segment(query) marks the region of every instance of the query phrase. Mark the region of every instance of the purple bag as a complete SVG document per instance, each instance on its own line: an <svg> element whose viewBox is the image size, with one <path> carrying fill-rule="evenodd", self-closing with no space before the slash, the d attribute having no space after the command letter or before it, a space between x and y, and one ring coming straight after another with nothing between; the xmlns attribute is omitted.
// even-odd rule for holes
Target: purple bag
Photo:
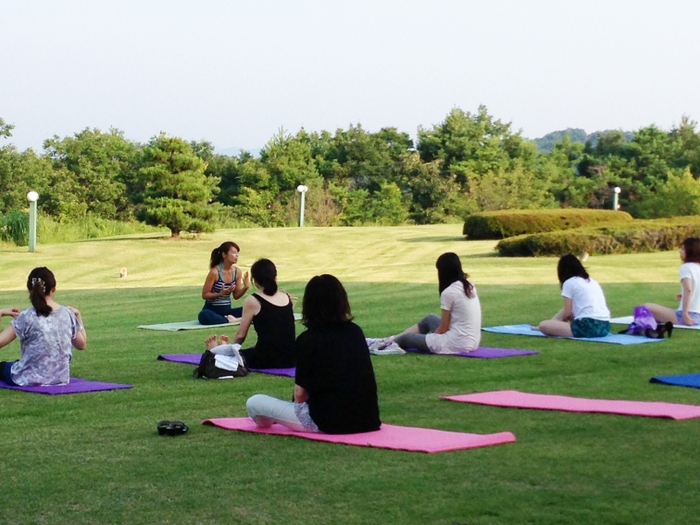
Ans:
<svg viewBox="0 0 700 525"><path fill-rule="evenodd" d="M627 327L626 333L631 335L644 334L646 330L657 330L657 322L651 312L644 306L636 306L633 313L633 322Z"/></svg>

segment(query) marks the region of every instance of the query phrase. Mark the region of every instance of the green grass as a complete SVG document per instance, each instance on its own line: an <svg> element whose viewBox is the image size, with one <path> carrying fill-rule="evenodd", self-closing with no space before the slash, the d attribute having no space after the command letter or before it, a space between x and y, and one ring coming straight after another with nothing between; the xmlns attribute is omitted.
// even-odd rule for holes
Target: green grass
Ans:
<svg viewBox="0 0 700 525"><path fill-rule="evenodd" d="M515 444L429 455L317 443L304 440L229 432L198 424L207 417L244 416L245 399L256 391L289 398L293 380L256 374L232 381L194 381L191 366L155 361L158 354L200 351L207 332L166 333L137 330L137 324L192 319L201 305L199 295L211 248L230 237L241 243L243 266L264 255L279 263L282 286L301 297L306 279L319 272L335 273L346 284L357 321L369 337L393 333L439 307L434 261L443 251L457 251L479 290L486 324L539 321L560 307L555 274L556 259L502 259L492 256L493 242L464 242L459 235L459 225L397 228L241 230L222 232L194 241L130 239L41 246L34 255L20 249L1 250L0 305L28 306L22 286L30 267L46 264L57 273L59 302L81 308L88 331L88 350L75 353L72 368L75 376L134 384L132 390L54 397L0 390L0 523L82 524L275 523L600 524L693 523L700 500L700 481L697 448L700 420L680 421L603 415L505 409L440 401L441 395L503 389L593 397L650 400L700 404L699 390L648 384L652 375L700 371L697 332L677 330L666 342L627 347L483 333L482 345L538 349L539 356L494 360L412 355L373 357L383 422L480 433L512 431L518 440ZM592 257L586 267L602 283L614 315L626 315L641 301L673 303L679 262L677 253ZM158 437L155 425L160 419L182 419L191 427L188 435L175 438ZM18 356L17 342L0 351L0 360ZM117 278L121 266L129 267L128 279Z"/></svg>

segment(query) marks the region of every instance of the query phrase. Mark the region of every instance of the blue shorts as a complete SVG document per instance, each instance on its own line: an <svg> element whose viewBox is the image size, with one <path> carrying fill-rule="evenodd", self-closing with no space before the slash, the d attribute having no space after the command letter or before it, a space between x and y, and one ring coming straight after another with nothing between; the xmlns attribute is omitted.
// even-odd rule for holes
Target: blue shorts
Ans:
<svg viewBox="0 0 700 525"><path fill-rule="evenodd" d="M11 386L17 386L15 382L12 379L11 374L11 370L12 366L16 361L10 362L0 362L0 379L6 383Z"/></svg>
<svg viewBox="0 0 700 525"><path fill-rule="evenodd" d="M694 321L696 325L700 325L700 313L694 312L688 312L690 316ZM682 310L678 309L680 310L676 310L676 312L677 324L681 325L685 324L683 323L682 314Z"/></svg>
<svg viewBox="0 0 700 525"><path fill-rule="evenodd" d="M589 318L580 318L571 322L571 328L573 336L579 338L586 338L605 337L610 331L610 322Z"/></svg>

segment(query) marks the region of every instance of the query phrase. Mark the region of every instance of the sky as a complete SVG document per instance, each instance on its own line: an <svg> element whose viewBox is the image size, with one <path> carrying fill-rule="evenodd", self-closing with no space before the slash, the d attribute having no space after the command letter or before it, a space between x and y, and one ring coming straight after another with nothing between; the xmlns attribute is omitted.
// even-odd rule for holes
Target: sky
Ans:
<svg viewBox="0 0 700 525"><path fill-rule="evenodd" d="M371 133L392 126L415 137L418 128L438 126L455 106L473 114L484 104L489 113L533 140L557 129L582 128L589 132L610 129L634 130L651 125L670 130L685 115L700 121L700 30L700 2L693 0L351 0L248 0L110 0L0 0L0 118L15 126L8 142L21 149L40 151L45 138L71 136L86 128L118 128L129 139L143 143L162 132L189 140L207 140L219 148L259 149L283 128L286 132L334 130L359 124Z"/></svg>

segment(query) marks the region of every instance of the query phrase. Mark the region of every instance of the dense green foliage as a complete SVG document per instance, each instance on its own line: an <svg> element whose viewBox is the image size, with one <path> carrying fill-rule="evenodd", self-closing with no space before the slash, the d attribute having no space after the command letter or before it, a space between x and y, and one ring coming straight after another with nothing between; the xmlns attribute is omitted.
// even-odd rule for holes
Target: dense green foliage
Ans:
<svg viewBox="0 0 700 525"><path fill-rule="evenodd" d="M482 105L474 114L454 107L443 121L429 128L419 127L415 144L408 134L390 126L371 133L358 124L333 132L299 130L295 135L282 129L262 148L259 158L245 151L234 157L217 155L209 141L190 142L160 133L145 145L129 141L120 130L85 129L70 137L46 139L42 152L19 151L11 144L0 145L0 216L27 209L26 192L34 189L40 194L39 207L44 214L69 223L91 215L106 220L138 220L170 228L172 233L207 231L223 225L286 226L296 223L299 201L295 188L301 183L309 187L304 214L309 225L334 226L460 223L470 214L503 209L612 208L614 188L620 186L620 207L638 219L698 214L700 210L700 136L695 123L685 116L670 132L650 126L629 134L618 131L599 132L581 144L579 130L568 130L553 137L550 151L543 153L510 124L492 117ZM10 139L13 126L0 120L0 140Z"/></svg>
<svg viewBox="0 0 700 525"><path fill-rule="evenodd" d="M467 217L463 229L463 233L470 240L488 239L500 239L519 235L570 229L599 224L624 223L632 221L632 217L628 213L611 210L565 208L561 209L527 210L505 210L476 213Z"/></svg>
<svg viewBox="0 0 700 525"><path fill-rule="evenodd" d="M677 249L685 238L692 237L700 237L700 217L680 217L672 219L638 220L625 224L583 228L563 231L555 231L515 236L500 241L496 247L501 256L560 256L568 253L581 254L585 252L592 254L605 254L638 253Z"/></svg>

